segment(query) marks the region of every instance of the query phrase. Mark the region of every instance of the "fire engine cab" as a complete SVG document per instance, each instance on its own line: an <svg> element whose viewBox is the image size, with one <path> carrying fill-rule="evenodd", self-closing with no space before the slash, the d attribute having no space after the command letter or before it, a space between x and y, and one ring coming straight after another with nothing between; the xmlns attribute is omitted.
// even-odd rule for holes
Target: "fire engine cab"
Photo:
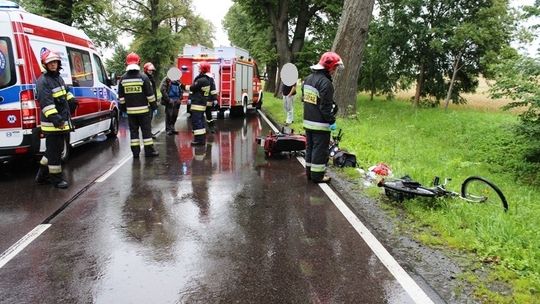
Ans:
<svg viewBox="0 0 540 304"><path fill-rule="evenodd" d="M61 58L61 76L69 90L80 104L72 115L72 122L75 128L67 137L62 158L66 159L71 148L86 142L100 134L106 134L110 137L116 137L118 130L117 94L110 88L111 82L108 78L101 59L89 37L83 32L77 29L43 17L28 13L13 2L0 0L0 161L19 155L32 155L45 151L45 141L40 130L40 105L36 99L35 84L43 69L40 59L40 52L44 48L57 52Z"/></svg>
<svg viewBox="0 0 540 304"><path fill-rule="evenodd" d="M257 65L246 50L236 47L219 47L212 49L200 45L194 46L186 45L183 49L183 53L178 57L177 62L178 67L182 72L181 83L192 85L194 79L199 73L198 64L202 61L208 62L211 66L211 73L214 79L218 93L218 100L219 110L218 117L222 118L225 111L230 110L230 116L242 116L246 114L249 107L260 109L262 105L262 88L259 76ZM189 93L185 92L183 101L187 101Z"/></svg>

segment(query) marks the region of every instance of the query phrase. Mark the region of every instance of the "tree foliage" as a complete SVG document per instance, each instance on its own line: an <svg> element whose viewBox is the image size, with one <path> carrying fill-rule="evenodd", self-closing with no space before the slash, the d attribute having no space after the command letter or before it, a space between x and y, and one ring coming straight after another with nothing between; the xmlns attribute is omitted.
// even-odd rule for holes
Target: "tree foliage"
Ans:
<svg viewBox="0 0 540 304"><path fill-rule="evenodd" d="M478 84L477 75L486 72L488 63L501 49L510 43L510 34L513 21L508 13L508 0L469 0L447 1L391 0L380 0L379 5L380 13L377 19L378 29L385 36L372 36L370 46L384 49L384 44L391 53L389 57L396 61L390 75L383 76L381 91L388 89L388 80L397 81L404 79L412 79L416 82L415 105L419 103L420 99L428 97L437 103L446 98L455 102L464 102L459 93L474 91ZM368 54L374 54L376 51L367 50Z"/></svg>
<svg viewBox="0 0 540 304"><path fill-rule="evenodd" d="M148 0L144 1L132 0L117 0L115 4L116 10L115 18L111 22L121 31L131 34L134 38L131 49L139 54L143 61L151 61L156 67L158 75L166 68L173 64L177 54L182 46L187 43L194 44L201 44L212 47L212 40L213 27L210 23L193 13L190 0Z"/></svg>
<svg viewBox="0 0 540 304"><path fill-rule="evenodd" d="M83 30L93 41L97 45L103 47L109 47L115 44L117 36L117 30L107 22L113 14L111 2L106 0L81 0L77 1L69 0L20 0L20 4L28 11Z"/></svg>
<svg viewBox="0 0 540 304"><path fill-rule="evenodd" d="M341 7L343 0L302 0L298 1L282 0L236 0L235 2L240 5L250 18L255 18L264 23L271 25L272 35L271 40L273 43L277 57L278 68L282 66L286 63L291 62L295 63L297 58L297 54L301 52L304 46L310 26L316 15L321 16L321 20L325 19L325 15L336 11L336 6ZM279 77L276 77L276 84L279 84Z"/></svg>

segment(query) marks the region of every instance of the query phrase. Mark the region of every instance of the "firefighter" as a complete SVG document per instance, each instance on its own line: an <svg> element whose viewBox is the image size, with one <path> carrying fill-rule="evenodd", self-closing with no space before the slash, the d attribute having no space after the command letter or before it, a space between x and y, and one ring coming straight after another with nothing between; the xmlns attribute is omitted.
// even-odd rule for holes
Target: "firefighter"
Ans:
<svg viewBox="0 0 540 304"><path fill-rule="evenodd" d="M210 77L211 83L211 88L213 88L210 93L209 99L207 100L205 113L207 125L211 133L215 133L215 121L212 116L212 111L217 108L218 103L217 100L217 92L214 79L212 74L208 72L208 73L205 74L209 77Z"/></svg>
<svg viewBox="0 0 540 304"><path fill-rule="evenodd" d="M191 108L192 130L194 137L191 145L206 145L206 134L205 119L204 115L207 107L207 103L211 98L215 98L215 88L215 84L210 76L206 74L210 72L210 64L204 61L199 64L199 75L194 79L193 83L190 87L191 95Z"/></svg>
<svg viewBox="0 0 540 304"><path fill-rule="evenodd" d="M154 65L150 62L147 62L143 65L143 69L145 74L149 79L151 83L155 98L158 100L157 95L157 90L156 83L154 77L155 69ZM152 122L154 114L154 110L150 112L150 119ZM153 133L152 138L152 139L156 139L156 137Z"/></svg>
<svg viewBox="0 0 540 304"><path fill-rule="evenodd" d="M59 54L50 50L43 48L40 55L42 64L45 70L43 74L39 77L36 83L37 96L41 109L41 130L45 136L46 146L45 154L40 161L40 166L34 182L40 184L44 184L49 182L57 188L66 189L69 185L62 175L61 156L67 139L66 134L73 130L70 112L74 112L77 103L72 94L67 91L64 80L60 75L61 65L61 59Z"/></svg>
<svg viewBox="0 0 540 304"><path fill-rule="evenodd" d="M306 132L306 149L305 158L307 179L316 183L329 182L330 178L325 175L329 152L329 147L331 131L336 130L336 116L337 108L333 100L334 88L332 82L332 76L338 68L343 68L343 63L339 55L333 52L326 52L321 57L318 64L311 66L312 73L306 78L302 86L302 100L304 103L304 119L303 126Z"/></svg>
<svg viewBox="0 0 540 304"><path fill-rule="evenodd" d="M140 58L137 54L132 52L126 56L126 72L121 78L118 87L119 102L121 111L127 112L130 131L131 145L131 149L134 158L138 158L140 153L140 148L139 129L141 129L145 153L145 157L151 157L160 155L154 148L151 127L151 116L150 112L157 109L156 97L149 79L145 74L140 72L139 62Z"/></svg>

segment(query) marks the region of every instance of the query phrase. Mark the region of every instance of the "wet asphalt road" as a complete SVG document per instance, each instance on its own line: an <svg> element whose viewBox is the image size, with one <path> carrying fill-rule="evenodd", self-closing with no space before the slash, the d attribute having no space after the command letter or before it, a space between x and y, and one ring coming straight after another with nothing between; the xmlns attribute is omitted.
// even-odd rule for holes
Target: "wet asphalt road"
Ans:
<svg viewBox="0 0 540 304"><path fill-rule="evenodd" d="M217 133L209 136L207 147L192 148L189 121L182 115L176 125L181 134L173 136L159 135L156 146L161 155L157 158L136 160L129 158L129 135L124 122L118 139L92 143L76 149L64 169L72 186L66 191L47 186L35 186L33 180L37 167L18 163L16 168L3 168L0 177L0 253L4 251L36 226L50 218L51 227L0 269L0 303L412 303L411 298L317 185L306 182L302 165L293 157L266 161L261 147L256 144L255 137L268 133L269 128L256 114L246 118L218 120ZM95 180L123 160L124 164L104 181ZM153 129L161 128L161 121Z"/></svg>

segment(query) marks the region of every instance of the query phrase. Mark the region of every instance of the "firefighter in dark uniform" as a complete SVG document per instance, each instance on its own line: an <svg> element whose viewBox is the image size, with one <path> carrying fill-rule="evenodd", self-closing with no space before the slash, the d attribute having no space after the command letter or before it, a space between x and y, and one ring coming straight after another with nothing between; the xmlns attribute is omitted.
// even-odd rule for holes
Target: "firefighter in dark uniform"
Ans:
<svg viewBox="0 0 540 304"><path fill-rule="evenodd" d="M202 61L199 65L199 75L194 79L193 83L190 87L191 95L191 110L192 130L194 137L191 145L206 145L206 140L205 113L207 106L207 102L212 98L216 98L215 95L216 90L214 80L206 74L210 71L210 63Z"/></svg>
<svg viewBox="0 0 540 304"><path fill-rule="evenodd" d="M141 129L145 153L145 157L151 157L160 155L154 148L151 129L151 116L150 112L157 109L156 97L149 79L145 74L140 72L139 62L141 57L134 53L129 53L126 58L126 72L121 78L118 87L118 93L120 108L122 112L127 112L130 131L131 145L131 149L134 158L138 158L140 153L140 148L139 129Z"/></svg>
<svg viewBox="0 0 540 304"><path fill-rule="evenodd" d="M36 183L40 184L44 184L49 182L57 188L66 189L69 185L62 175L61 157L66 139L66 134L73 130L70 113L75 110L77 104L72 94L67 91L64 81L60 75L61 65L61 59L59 54L50 50L43 48L41 52L41 62L45 69L45 73L39 77L36 84L37 96L41 109L41 131L45 135L46 147L45 153L40 162L40 166L35 179Z"/></svg>
<svg viewBox="0 0 540 304"><path fill-rule="evenodd" d="M343 63L339 55L333 52L326 52L321 57L318 64L311 66L312 73L305 80L302 86L302 99L304 103L304 117L303 126L306 132L306 150L305 157L307 178L316 183L329 182L330 178L325 175L327 161L328 161L330 137L332 131L336 129L336 117L337 107L333 100L334 88L332 82L332 76L337 68L343 68Z"/></svg>
<svg viewBox="0 0 540 304"><path fill-rule="evenodd" d="M205 113L207 126L211 132L211 133L215 133L215 121L212 116L212 110L216 109L217 105L217 92L214 79L212 75L209 72L205 74L209 77L210 77L211 83L211 88L213 88L210 93L209 99L207 100Z"/></svg>
<svg viewBox="0 0 540 304"><path fill-rule="evenodd" d="M154 76L155 71L155 67L151 62L147 62L143 65L143 69L145 74L149 79L151 83L154 94L157 102L158 99L157 90L155 79ZM152 122L154 115L154 110L150 111L150 119ZM152 138L156 140L156 137L153 133Z"/></svg>

